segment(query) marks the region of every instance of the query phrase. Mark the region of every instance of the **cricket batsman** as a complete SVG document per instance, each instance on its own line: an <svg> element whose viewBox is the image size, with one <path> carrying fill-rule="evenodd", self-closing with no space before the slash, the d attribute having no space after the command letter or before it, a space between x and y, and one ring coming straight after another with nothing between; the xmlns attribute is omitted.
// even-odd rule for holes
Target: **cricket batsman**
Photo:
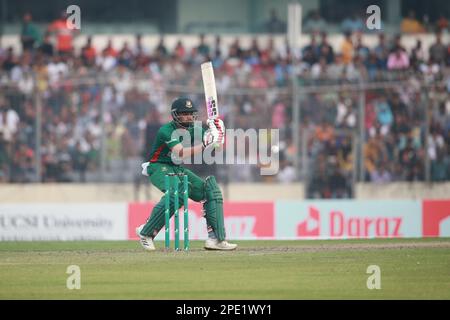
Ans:
<svg viewBox="0 0 450 320"><path fill-rule="evenodd" d="M221 119L208 119L206 123L210 129L205 130L200 126L193 126L197 118L197 110L193 102L187 98L181 97L172 102L171 108L172 121L164 125L159 129L151 150L150 161L142 164L144 175L148 175L151 183L164 193L166 192L164 181L165 175L170 173L181 174L186 174L188 178L188 193L190 200L203 203L203 211L207 226L208 237L203 248L210 250L235 250L238 245L229 243L225 239L225 232L222 193L216 181L214 176L209 176L204 180L189 170L173 162L172 153L181 158L187 158L202 152L206 148L212 148L223 145L225 129ZM165 201L166 193L155 206L147 222L136 228L136 232L144 249L150 251L155 250L153 240L165 224ZM192 141L188 147L181 137L177 138L172 134L176 129L188 130ZM174 215L174 195L170 194L170 215ZM179 207L183 205L182 192L182 182L180 176ZM194 146L194 137L200 134L202 142Z"/></svg>

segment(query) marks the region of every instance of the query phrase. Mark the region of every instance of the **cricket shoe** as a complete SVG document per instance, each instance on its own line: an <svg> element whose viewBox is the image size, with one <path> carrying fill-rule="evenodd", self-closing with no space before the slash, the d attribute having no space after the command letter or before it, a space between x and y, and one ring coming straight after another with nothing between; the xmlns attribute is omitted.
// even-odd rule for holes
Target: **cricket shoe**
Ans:
<svg viewBox="0 0 450 320"><path fill-rule="evenodd" d="M140 242L143 248L148 251L154 251L155 249L154 242L153 244L153 239L150 237L144 236L140 233L142 230L144 226L144 224L143 224L136 228L136 235L140 238Z"/></svg>
<svg viewBox="0 0 450 320"><path fill-rule="evenodd" d="M204 248L208 250L232 250L236 249L237 245L238 244L231 244L224 240L219 242L218 239L207 239L205 243L205 244Z"/></svg>

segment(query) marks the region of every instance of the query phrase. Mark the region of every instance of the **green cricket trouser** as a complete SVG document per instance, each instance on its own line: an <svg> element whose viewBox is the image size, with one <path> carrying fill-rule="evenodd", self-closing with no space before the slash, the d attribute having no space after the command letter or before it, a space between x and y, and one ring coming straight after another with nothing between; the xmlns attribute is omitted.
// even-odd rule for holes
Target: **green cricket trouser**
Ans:
<svg viewBox="0 0 450 320"><path fill-rule="evenodd" d="M165 175L171 173L181 174L182 173L186 174L188 178L188 195L191 200L198 202L205 199L205 181L189 170L180 166L162 163L150 163L147 169L151 183L161 191L164 193L166 192L165 185ZM141 232L142 235L155 237L165 224L165 200L166 194L164 194L160 201L156 204L152 211L151 215ZM178 193L179 197L179 208L183 206L183 177L176 177L180 180ZM175 209L174 206L175 202L173 193L171 191L170 200L170 217L174 214Z"/></svg>

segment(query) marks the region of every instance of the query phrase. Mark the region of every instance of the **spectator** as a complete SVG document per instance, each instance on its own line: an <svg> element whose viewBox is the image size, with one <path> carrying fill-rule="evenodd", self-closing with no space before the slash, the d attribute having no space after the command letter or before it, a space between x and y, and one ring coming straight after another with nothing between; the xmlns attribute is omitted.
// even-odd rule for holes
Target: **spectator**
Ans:
<svg viewBox="0 0 450 320"><path fill-rule="evenodd" d="M10 76L11 81L15 82L16 84L20 81L23 80L25 74L31 72L31 67L28 61L27 55L23 55L21 60L11 69Z"/></svg>
<svg viewBox="0 0 450 320"><path fill-rule="evenodd" d="M17 86L20 91L21 92L26 96L32 96L30 95L34 92L35 82L32 77L32 72L31 68L27 67L28 70L24 71L22 76L20 80L18 81Z"/></svg>
<svg viewBox="0 0 450 320"><path fill-rule="evenodd" d="M268 21L266 22L265 27L266 31L269 33L284 33L286 30L286 26L284 22L278 18L278 15L276 10L275 9L271 9L270 13L270 17Z"/></svg>
<svg viewBox="0 0 450 320"><path fill-rule="evenodd" d="M303 28L304 32L309 33L315 33L317 34L322 33L326 31L327 27L326 21L320 16L320 14L319 10L316 10L312 11L309 18L307 19Z"/></svg>
<svg viewBox="0 0 450 320"><path fill-rule="evenodd" d="M330 141L334 136L334 130L331 125L326 122L327 121L322 121L321 125L317 127L315 132L315 136L318 141L326 143Z"/></svg>
<svg viewBox="0 0 450 320"><path fill-rule="evenodd" d="M295 182L296 178L296 171L294 167L290 162L285 159L281 159L280 164L280 169L277 175L277 181L284 184L288 183L292 183Z"/></svg>
<svg viewBox="0 0 450 320"><path fill-rule="evenodd" d="M286 105L281 101L277 101L273 107L272 118L271 122L272 124L272 128L280 129L282 130L285 124L287 119L286 116Z"/></svg>
<svg viewBox="0 0 450 320"><path fill-rule="evenodd" d="M394 118L398 118L400 116L407 116L408 114L407 106L401 101L399 96L398 94L394 94L393 93L392 98L389 104L391 107L392 113L393 111Z"/></svg>
<svg viewBox="0 0 450 320"><path fill-rule="evenodd" d="M149 50L143 45L142 40L142 34L138 33L135 36L135 46L133 51L133 55L136 56L145 56L149 55Z"/></svg>
<svg viewBox="0 0 450 320"><path fill-rule="evenodd" d="M327 77L327 62L325 57L321 57L318 62L317 62L312 66L311 71L311 78L313 79L324 80L329 77Z"/></svg>
<svg viewBox="0 0 450 320"><path fill-rule="evenodd" d="M234 42L231 45L229 51L229 58L236 58L240 59L243 58L244 54L244 50L242 48L240 44L239 38L236 38Z"/></svg>
<svg viewBox="0 0 450 320"><path fill-rule="evenodd" d="M223 54L222 45L222 41L220 35L218 35L215 37L215 41L213 53L213 58L217 60L219 59L223 59L224 55Z"/></svg>
<svg viewBox="0 0 450 320"><path fill-rule="evenodd" d="M343 172L345 176L349 176L352 174L353 170L353 152L350 138L348 136L344 136L339 147L337 154L337 158L339 166Z"/></svg>
<svg viewBox="0 0 450 320"><path fill-rule="evenodd" d="M389 50L385 40L385 35L382 33L378 35L378 42L377 46L373 50L378 60L378 63L383 67L382 69L386 68L387 64L388 54L389 56Z"/></svg>
<svg viewBox="0 0 450 320"><path fill-rule="evenodd" d="M343 20L342 24L341 25L341 30L344 34L348 33L352 34L356 32L363 32L365 28L364 22L363 21L358 14L359 13L355 11L352 15Z"/></svg>
<svg viewBox="0 0 450 320"><path fill-rule="evenodd" d="M407 121L408 120L408 116L404 116L401 114L397 114L396 118L395 116L395 121L392 127L392 130L394 134L398 137L399 141L399 148L403 148L400 146L402 138L406 136L410 132L411 128Z"/></svg>
<svg viewBox="0 0 450 320"><path fill-rule="evenodd" d="M49 84L53 86L58 86L63 77L67 75L69 71L67 64L62 60L61 56L55 55L48 64L47 67L47 71L49 80Z"/></svg>
<svg viewBox="0 0 450 320"><path fill-rule="evenodd" d="M309 184L309 198L330 198L331 194L329 186L329 179L327 175L323 166L319 166L319 172L313 175L312 181Z"/></svg>
<svg viewBox="0 0 450 320"><path fill-rule="evenodd" d="M275 46L273 37L270 37L266 48L262 50L261 54L268 57L272 60L280 59L288 59L291 63L291 65L294 61L298 62L301 58L302 53L301 49L290 48L289 42L287 37L285 37L283 43L279 45Z"/></svg>
<svg viewBox="0 0 450 320"><path fill-rule="evenodd" d="M421 63L419 67L420 72L421 72L426 83L433 83L436 79L440 71L440 66L436 63L434 62L432 58L430 58L427 63Z"/></svg>
<svg viewBox="0 0 450 320"><path fill-rule="evenodd" d="M112 47L106 47L102 52L101 56L98 56L96 60L96 64L98 68L102 71L107 72L112 71L113 69L117 64L117 60L115 56L116 52Z"/></svg>
<svg viewBox="0 0 450 320"><path fill-rule="evenodd" d="M342 63L347 64L348 64L353 60L354 50L353 43L351 37L351 33L347 31L344 35L344 39L341 45Z"/></svg>
<svg viewBox="0 0 450 320"><path fill-rule="evenodd" d="M409 66L409 59L407 53L399 48L394 52L389 54L388 59L387 66L389 70L400 70L407 69Z"/></svg>
<svg viewBox="0 0 450 320"><path fill-rule="evenodd" d="M378 184L388 183L392 181L392 177L390 173L387 170L385 165L383 164L381 164L379 168L375 169L371 174L371 181Z"/></svg>
<svg viewBox="0 0 450 320"><path fill-rule="evenodd" d="M342 55L340 54L336 54L334 60L334 62L329 65L327 74L328 74L330 80L337 81L341 80L344 77L345 73L345 67L342 62Z"/></svg>
<svg viewBox="0 0 450 320"><path fill-rule="evenodd" d="M435 182L439 182L448 181L450 178L450 162L449 158L445 151L446 150L440 149L437 154L435 158L431 160L431 180Z"/></svg>
<svg viewBox="0 0 450 320"><path fill-rule="evenodd" d="M441 65L445 64L446 57L447 53L447 47L442 43L441 34L442 33L436 33L436 41L429 49L429 55L433 62L437 63L437 64Z"/></svg>
<svg viewBox="0 0 450 320"><path fill-rule="evenodd" d="M381 133L382 135L386 135L389 131L390 126L393 122L393 115L390 108L385 96L381 95L375 104L375 108L377 115L377 119L379 123L381 126Z"/></svg>
<svg viewBox="0 0 450 320"><path fill-rule="evenodd" d="M346 179L340 170L335 164L332 168L329 180L329 189L331 192L331 198L339 198L337 199L343 198L347 198L349 195L347 191L347 181Z"/></svg>
<svg viewBox="0 0 450 320"><path fill-rule="evenodd" d="M197 52L201 55L206 58L209 57L210 53L210 48L205 42L205 35L203 34L202 33L199 37L199 44L197 48Z"/></svg>
<svg viewBox="0 0 450 320"><path fill-rule="evenodd" d="M177 59L181 60L185 60L184 59L186 55L186 50L181 40L178 40L174 50L174 53Z"/></svg>
<svg viewBox="0 0 450 320"><path fill-rule="evenodd" d="M91 67L95 65L96 51L96 50L92 44L92 38L90 35L87 39L86 45L81 49L81 57L85 66L87 66Z"/></svg>
<svg viewBox="0 0 450 320"><path fill-rule="evenodd" d="M9 157L9 143L4 139L3 135L3 131L0 130L0 183L2 182L6 182L8 178L9 174L8 169L10 162L11 164Z"/></svg>
<svg viewBox="0 0 450 320"><path fill-rule="evenodd" d="M38 28L32 21L32 17L30 13L25 13L23 20L21 35L22 49L24 51L28 50L32 50L36 47L40 45L41 39L41 34Z"/></svg>
<svg viewBox="0 0 450 320"><path fill-rule="evenodd" d="M0 131L2 134L4 141L12 143L14 142L14 136L17 132L20 120L18 113L13 109L3 104L0 107Z"/></svg>
<svg viewBox="0 0 450 320"><path fill-rule="evenodd" d="M394 52L400 49L401 50L406 52L406 50L404 46L402 44L402 39L401 34L398 34L394 36L390 49L390 53Z"/></svg>
<svg viewBox="0 0 450 320"><path fill-rule="evenodd" d="M54 47L51 40L51 36L50 33L46 32L42 43L39 47L39 51L45 56L51 57L54 53Z"/></svg>
<svg viewBox="0 0 450 320"><path fill-rule="evenodd" d="M121 65L125 66L129 68L132 66L133 53L127 41L125 41L122 48L119 52L117 57L117 61L119 65Z"/></svg>
<svg viewBox="0 0 450 320"><path fill-rule="evenodd" d="M155 52L158 58L164 58L168 56L168 50L165 44L164 38L165 37L161 36L158 44L156 48Z"/></svg>
<svg viewBox="0 0 450 320"><path fill-rule="evenodd" d="M321 36L321 42L319 46L318 51L319 58L323 56L326 60L327 64L329 64L333 63L335 58L334 51L332 47L328 42L327 37L327 33L322 31Z"/></svg>
<svg viewBox="0 0 450 320"><path fill-rule="evenodd" d="M256 70L255 67L258 68L258 66L261 66L260 52L256 43L256 41L246 53L245 56L246 56L245 61L246 63Z"/></svg>
<svg viewBox="0 0 450 320"><path fill-rule="evenodd" d="M441 13L439 18L436 23L436 31L437 33L441 33L446 31L450 31L449 28L449 22L445 15Z"/></svg>
<svg viewBox="0 0 450 320"><path fill-rule="evenodd" d="M376 170L378 163L387 161L387 153L386 148L379 136L370 137L368 141L364 146L364 164L366 171L366 176L372 176L373 172Z"/></svg>
<svg viewBox="0 0 450 320"><path fill-rule="evenodd" d="M445 147L445 142L443 137L441 134L440 135L436 129L432 130L431 129L430 135L428 138L428 155L430 160L436 160L438 156L439 153L443 153L446 146Z"/></svg>
<svg viewBox="0 0 450 320"><path fill-rule="evenodd" d="M251 52L253 51L258 57L260 57L262 53L259 45L258 40L255 36L251 41L250 47L248 51Z"/></svg>
<svg viewBox="0 0 450 320"><path fill-rule="evenodd" d="M8 73L18 64L18 60L14 53L13 48L14 47L8 47L5 57L3 60L2 67L3 70Z"/></svg>
<svg viewBox="0 0 450 320"><path fill-rule="evenodd" d="M352 101L350 98L346 98L342 95L341 95L336 108L337 109L336 122L337 127L343 127L354 128L356 124L356 115L352 107Z"/></svg>
<svg viewBox="0 0 450 320"><path fill-rule="evenodd" d="M367 60L365 63L369 79L370 80L376 80L376 79L382 69L383 70L386 66L383 64L378 60L375 52L370 52Z"/></svg>
<svg viewBox="0 0 450 320"><path fill-rule="evenodd" d="M102 102L107 143L107 169L117 173L122 180L131 171L131 162L140 157L145 141L148 112L155 112L158 117L165 117L166 105L180 88L196 87L202 80L195 68L205 59L196 46L189 49L179 46L162 56L156 49L143 55L123 43L118 43L122 48L118 54L110 42L106 50L89 54L95 57L95 66L84 66L89 46L62 59L43 54L41 49L35 55L28 52L18 54L11 49L0 49L0 89L8 101L0 104L16 112L19 120L13 135L6 124L1 125L0 135L9 135L9 142L0 143L0 180L28 181L35 178L33 149L35 141L34 127L36 112L31 95L36 91L42 98L42 121L43 159L41 179L47 181L94 180L97 173L101 137L100 108ZM432 179L437 181L448 180L448 158L450 107L450 78L447 70L432 60L418 65L424 50L429 51L428 44L418 42L412 52L409 65L402 66L403 72L393 72L395 68L386 70L387 59L406 52L402 46L399 35L394 38L392 55L389 56L384 35L379 35L379 43L366 57L367 49L356 33L354 53L343 65L343 53L339 50L333 53L325 35L319 45L314 37L305 49L302 59L283 42L278 45L269 36L269 44L262 50L256 37L248 50L242 50L238 37L229 50L216 54L211 49L210 54L215 66L218 90L227 93L222 97L223 117L234 117L233 122L237 128L280 127L280 146L286 154L287 173L296 153L291 137L292 107L291 84L294 73L301 85L316 91L318 83L347 86L349 81L373 80L385 83L390 89L364 91L366 100L364 126L368 141L364 145L366 177L370 180L402 180L424 180L425 151L430 155ZM310 132L306 147L307 157L317 166L312 172L308 194L326 198L351 195L350 181L358 152L352 152L351 130L358 126L359 93L320 89L319 93L305 93L301 103L303 121L300 134ZM432 140L426 141L424 129L425 110L420 94L426 92ZM89 75L94 73L111 81L102 89ZM401 158L407 154L409 139L415 160L407 164ZM345 192L335 195L330 185L344 185L342 177L345 181ZM245 180L254 181L253 168L249 166ZM193 99L201 100L201 94L193 94ZM443 79L446 85L441 86L437 79ZM234 88L239 88L239 94L234 94ZM250 94L247 88L257 88Z"/></svg>
<svg viewBox="0 0 450 320"><path fill-rule="evenodd" d="M361 33L357 33L356 38L356 45L354 51L356 56L357 54L363 62L366 62L368 58L370 51L368 47L363 44L362 34Z"/></svg>
<svg viewBox="0 0 450 320"><path fill-rule="evenodd" d="M375 108L373 103L374 102L369 100L365 107L365 109L364 116L365 114L364 122L364 126L369 134L370 138L375 136L375 131L374 133L375 128L376 116Z"/></svg>
<svg viewBox="0 0 450 320"><path fill-rule="evenodd" d="M424 51L422 47L422 41L419 39L418 39L415 46L412 50L411 52L410 63L412 67L416 70L419 70L419 66L425 61L425 55Z"/></svg>
<svg viewBox="0 0 450 320"><path fill-rule="evenodd" d="M302 60L311 66L318 61L319 49L319 47L316 40L316 37L313 33L310 38L310 44L304 47L302 51Z"/></svg>
<svg viewBox="0 0 450 320"><path fill-rule="evenodd" d="M112 39L109 39L106 46L103 50L102 53L104 53L106 56L115 57L113 58L117 57L118 53L119 52L115 49L114 48L112 43Z"/></svg>
<svg viewBox="0 0 450 320"><path fill-rule="evenodd" d="M447 60L446 65L449 66L450 66L450 43L447 48Z"/></svg>
<svg viewBox="0 0 450 320"><path fill-rule="evenodd" d="M401 32L404 33L421 33L425 32L425 28L424 27L416 18L415 12L412 10L410 10L408 16L403 19L401 23Z"/></svg>
<svg viewBox="0 0 450 320"><path fill-rule="evenodd" d="M274 70L275 75L275 79L277 86L282 87L286 86L286 85L290 80L293 73L293 68L288 59L282 59L276 63Z"/></svg>
<svg viewBox="0 0 450 320"><path fill-rule="evenodd" d="M351 82L364 81L368 80L368 76L366 68L362 61L362 59L357 55L356 55L351 63L347 64L345 70L345 79Z"/></svg>
<svg viewBox="0 0 450 320"><path fill-rule="evenodd" d="M34 155L33 150L24 144L21 144L17 146L16 145L13 154L13 159L11 167L11 180L14 182L27 183L32 182L33 176L33 169L32 162Z"/></svg>
<svg viewBox="0 0 450 320"><path fill-rule="evenodd" d="M423 173L420 161L419 156L416 149L413 144L413 140L408 137L406 146L401 150L399 156L400 162L406 170L406 177L408 181L423 180Z"/></svg>
<svg viewBox="0 0 450 320"><path fill-rule="evenodd" d="M77 141L75 147L71 153L71 157L74 171L78 173L78 181L83 182L87 181L86 180L86 172L88 168L88 156L86 150L83 150L82 145L80 141Z"/></svg>
<svg viewBox="0 0 450 320"><path fill-rule="evenodd" d="M47 32L56 36L56 49L59 54L65 56L73 52L73 36L78 33L74 29L72 30L67 27L66 19L67 21L67 15L65 11L63 11L58 19L52 22L47 29Z"/></svg>

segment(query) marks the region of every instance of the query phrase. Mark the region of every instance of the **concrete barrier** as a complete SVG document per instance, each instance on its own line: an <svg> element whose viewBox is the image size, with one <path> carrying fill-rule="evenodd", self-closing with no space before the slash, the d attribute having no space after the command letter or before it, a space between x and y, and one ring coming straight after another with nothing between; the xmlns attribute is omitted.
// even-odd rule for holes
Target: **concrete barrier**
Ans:
<svg viewBox="0 0 450 320"><path fill-rule="evenodd" d="M0 188L0 203L12 203L73 202L118 202L159 200L163 193L151 185L142 185L138 188L132 184L2 184ZM386 200L391 199L450 199L450 183L429 184L425 183L409 183L400 182L380 185L368 183L358 183L355 187L355 199L367 200L374 199ZM303 183L284 184L270 183L233 183L222 187L224 198L231 201L242 201L246 200L253 201L296 200L305 199Z"/></svg>
<svg viewBox="0 0 450 320"><path fill-rule="evenodd" d="M138 201L159 200L162 194L159 190L152 186L148 185L142 185L138 188L132 184L4 184L0 186L0 203L46 203L50 202L54 203L67 202L119 202ZM273 184L269 183L265 184L261 183L251 184L231 184L227 186L221 186L226 200L236 201L251 200L264 200L268 201L279 200L292 200L304 198L303 183L287 184Z"/></svg>
<svg viewBox="0 0 450 320"><path fill-rule="evenodd" d="M411 183L403 182L392 183L379 185L371 183L357 183L355 189L355 198L358 199L424 199L450 199L450 182L442 183L427 183L415 182Z"/></svg>

